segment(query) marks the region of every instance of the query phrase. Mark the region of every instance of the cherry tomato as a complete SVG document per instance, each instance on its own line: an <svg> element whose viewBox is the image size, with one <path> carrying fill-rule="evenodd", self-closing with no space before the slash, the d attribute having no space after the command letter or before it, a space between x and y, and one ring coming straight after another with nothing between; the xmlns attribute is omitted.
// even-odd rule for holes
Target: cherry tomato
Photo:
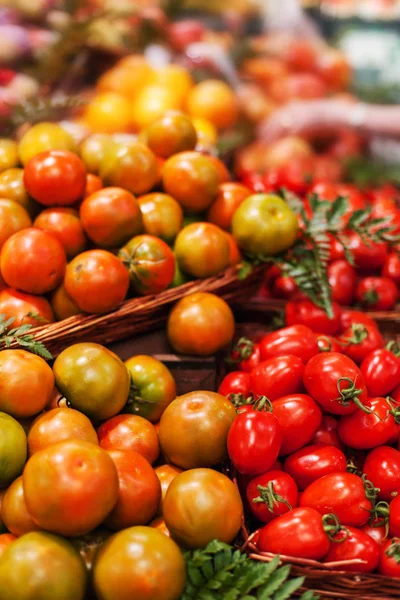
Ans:
<svg viewBox="0 0 400 600"><path fill-rule="evenodd" d="M154 426L148 421L142 417L137 415L127 415L123 414L112 417L100 425L97 431L100 446L107 450L131 450L143 456L151 465L158 457L160 449L158 436Z"/></svg>
<svg viewBox="0 0 400 600"><path fill-rule="evenodd" d="M249 372L261 362L261 356L260 345L252 342L252 341L246 338L240 338L236 344L231 354L231 359L236 363L238 368L242 371Z"/></svg>
<svg viewBox="0 0 400 600"><path fill-rule="evenodd" d="M294 394L279 398L273 402L273 412L279 422L282 433L282 442L279 454L284 456L296 451L310 442L321 424L322 416L321 410L311 397L304 394Z"/></svg>
<svg viewBox="0 0 400 600"><path fill-rule="evenodd" d="M286 325L289 326L300 324L307 326L313 331L319 333L324 333L330 335L334 335L340 331L340 319L341 311L339 305L334 302L332 304L333 318L329 318L323 309L316 306L311 300L305 299L292 300L287 303L285 309L285 317Z"/></svg>
<svg viewBox="0 0 400 600"><path fill-rule="evenodd" d="M151 150L141 143L135 142L128 143L115 143L106 149L105 155L100 164L100 176L106 186L119 187L124 189L133 194L144 194L150 191L155 185L159 178L159 169L156 157Z"/></svg>
<svg viewBox="0 0 400 600"><path fill-rule="evenodd" d="M344 353L356 363L360 364L366 356L375 350L383 348L384 344L384 339L375 325L357 324L353 324L338 337L338 341L342 347L342 352Z"/></svg>
<svg viewBox="0 0 400 600"><path fill-rule="evenodd" d="M85 249L87 241L78 212L71 208L59 207L61 208L49 208L41 212L34 222L35 227L54 234L59 240L63 246L69 260Z"/></svg>
<svg viewBox="0 0 400 600"><path fill-rule="evenodd" d="M383 543L380 549L380 558L378 568L379 573L389 577L400 578L400 543L398 538L393 538L388 540Z"/></svg>
<svg viewBox="0 0 400 600"><path fill-rule="evenodd" d="M11 288L0 291L0 314L4 315L5 319L13 318L12 327L17 327L29 324L35 327L54 322L54 315L51 306L46 298L23 293Z"/></svg>
<svg viewBox="0 0 400 600"><path fill-rule="evenodd" d="M346 238L346 245L349 251L352 253L356 268L365 269L379 269L384 265L388 252L386 242L374 242L370 241L368 244L364 243L361 237L355 232L349 232Z"/></svg>
<svg viewBox="0 0 400 600"><path fill-rule="evenodd" d="M233 371L225 376L220 385L218 391L218 393L229 398L229 400L235 404L235 401L244 401L250 395L250 373L239 371Z"/></svg>
<svg viewBox="0 0 400 600"><path fill-rule="evenodd" d="M253 410L244 412L238 414L229 431L227 442L229 456L233 464L238 471L243 474L256 475L266 472L271 468L278 456L282 441L282 436L280 424L276 416L270 412L262 410Z"/></svg>
<svg viewBox="0 0 400 600"><path fill-rule="evenodd" d="M18 231L31 227L32 223L31 219L26 209L22 205L15 201L10 199L0 197L0 249L9 237Z"/></svg>
<svg viewBox="0 0 400 600"><path fill-rule="evenodd" d="M142 214L143 228L144 233L161 238L164 242L172 243L182 227L183 219L183 212L181 207L176 200L167 194L159 193L153 193L142 196L138 198L138 203Z"/></svg>
<svg viewBox="0 0 400 600"><path fill-rule="evenodd" d="M207 215L207 220L212 223L227 231L231 230L233 214L244 200L251 195L250 189L245 186L235 182L221 183L218 189L218 193L216 198L209 208Z"/></svg>
<svg viewBox="0 0 400 600"><path fill-rule="evenodd" d="M367 397L366 387L360 370L352 360L343 354L332 352L326 352L314 356L307 364L304 371L303 382L308 394L328 412L341 415L350 414L358 410L358 404L364 403Z"/></svg>
<svg viewBox="0 0 400 600"><path fill-rule="evenodd" d="M348 526L334 536L329 551L323 562L328 562L345 561L355 559L359 559L363 561L358 564L349 564L351 565L342 564L338 566L338 570L363 572L368 573L374 571L378 565L380 553L379 545L365 532L355 528Z"/></svg>
<svg viewBox="0 0 400 600"><path fill-rule="evenodd" d="M400 286L400 256L398 252L392 252L387 256L382 272L383 277L391 279L396 285Z"/></svg>
<svg viewBox="0 0 400 600"><path fill-rule="evenodd" d="M394 493L400 493L400 452L389 446L381 446L370 451L364 463L363 470L368 480L370 480L375 487L379 489L378 496L379 500L391 501Z"/></svg>
<svg viewBox="0 0 400 600"><path fill-rule="evenodd" d="M347 463L344 453L336 447L323 444L315 444L301 448L287 458L284 464L284 470L291 475L300 490L306 489L310 484L324 476L333 473L346 472Z"/></svg>
<svg viewBox="0 0 400 600"><path fill-rule="evenodd" d="M338 422L333 416L329 415L323 415L321 425L317 431L311 443L318 444L331 445L340 449L344 448L339 438L337 431L338 426Z"/></svg>
<svg viewBox="0 0 400 600"><path fill-rule="evenodd" d="M361 364L360 369L364 377L368 392L371 397L378 396L387 396L396 386L400 384L400 355L399 357L395 346L389 346L386 349L382 348L370 352L363 360ZM393 347L393 351L389 349Z"/></svg>
<svg viewBox="0 0 400 600"><path fill-rule="evenodd" d="M338 260L331 263L328 267L328 280L332 290L332 299L342 305L351 305L354 297L357 279L355 269L345 260Z"/></svg>
<svg viewBox="0 0 400 600"><path fill-rule="evenodd" d="M286 395L296 393L302 389L302 379L304 371L304 364L301 359L296 356L289 355L285 356L279 356L262 362L251 371L250 389L254 396L265 396L272 401Z"/></svg>
<svg viewBox="0 0 400 600"><path fill-rule="evenodd" d="M300 497L300 506L313 508L318 511L322 515L331 512L335 514L342 525L348 525L356 527L362 526L367 522L372 505L371 501L367 498L364 483L360 477L351 473L341 472L337 472L328 474L312 482L304 491Z"/></svg>
<svg viewBox="0 0 400 600"><path fill-rule="evenodd" d="M178 111L168 111L161 117L153 121L144 131L147 146L153 151L155 155L165 158L180 152L189 151L195 148L197 141L197 136L195 128L190 117Z"/></svg>
<svg viewBox="0 0 400 600"><path fill-rule="evenodd" d="M396 421L394 415L399 413L399 409L390 402L381 397L365 400L363 410L358 410L352 414L342 417L339 423L338 432L340 438L344 444L355 449L369 449L389 443L392 439L397 437L399 432L399 426ZM397 413L393 412L397 409Z"/></svg>
<svg viewBox="0 0 400 600"><path fill-rule="evenodd" d="M297 506L298 494L297 486L291 476L280 470L271 470L252 479L247 486L246 494L249 506L254 516L260 521L267 523L277 517L291 510Z"/></svg>
<svg viewBox="0 0 400 600"><path fill-rule="evenodd" d="M230 255L230 247L228 239L224 231L218 227L210 223L197 222L188 225L181 230L178 234L174 246L176 258L180 268L186 273L192 277L201 278L210 277L217 274L229 266Z"/></svg>
<svg viewBox="0 0 400 600"><path fill-rule="evenodd" d="M356 291L356 297L359 302L370 309L379 310L390 310L394 308L398 297L398 291L396 285L391 279L384 277L367 277L359 282Z"/></svg>
<svg viewBox="0 0 400 600"><path fill-rule="evenodd" d="M337 339L333 337L326 334L316 334L316 338L318 346L319 352L342 352L342 346L338 343Z"/></svg>
<svg viewBox="0 0 400 600"><path fill-rule="evenodd" d="M395 537L399 537L400 533L400 495L396 495L390 503L389 508L389 525L390 535Z"/></svg>
<svg viewBox="0 0 400 600"><path fill-rule="evenodd" d="M283 355L292 355L296 356L306 363L315 355L318 353L318 347L315 335L311 329L301 324L282 328L264 336L260 342L260 348L261 360L264 361L273 357Z"/></svg>
<svg viewBox="0 0 400 600"><path fill-rule="evenodd" d="M347 309L343 309L341 316L341 329L344 330L348 329L351 325L356 324L360 324L368 326L373 326L377 327L377 323L369 316L363 312L355 310Z"/></svg>

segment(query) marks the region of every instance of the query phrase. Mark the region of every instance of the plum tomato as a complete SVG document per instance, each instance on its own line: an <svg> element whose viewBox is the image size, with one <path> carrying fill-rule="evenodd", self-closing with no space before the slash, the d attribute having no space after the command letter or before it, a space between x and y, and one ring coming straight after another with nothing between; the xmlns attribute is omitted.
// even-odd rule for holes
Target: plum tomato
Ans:
<svg viewBox="0 0 400 600"><path fill-rule="evenodd" d="M378 568L379 573L388 577L395 578L400 578L400 543L398 538L392 538L394 539L385 540L380 549L380 558Z"/></svg>
<svg viewBox="0 0 400 600"><path fill-rule="evenodd" d="M398 298L398 292L396 284L390 279L386 277L374 277L370 276L363 279L359 282L356 291L356 297L359 302L370 309L383 311L392 310L394 307Z"/></svg>
<svg viewBox="0 0 400 600"><path fill-rule="evenodd" d="M282 328L274 332L266 334L259 343L261 358L262 361L281 355L292 355L296 356L306 363L315 355L318 354L318 346L315 334L310 328L300 324Z"/></svg>
<svg viewBox="0 0 400 600"><path fill-rule="evenodd" d="M400 256L398 252L392 252L387 256L382 272L382 276L390 279L398 286L400 286Z"/></svg>
<svg viewBox="0 0 400 600"><path fill-rule="evenodd" d="M357 278L355 269L345 260L335 260L328 267L328 280L332 290L332 299L341 305L350 305L352 304L356 288Z"/></svg>
<svg viewBox="0 0 400 600"><path fill-rule="evenodd" d="M338 570L354 572L355 571L368 573L374 571L379 564L380 550L378 543L362 530L347 526L334 536L328 553L323 560L327 563L339 561L346 561L356 559L363 561L357 564L342 564L338 566Z"/></svg>
<svg viewBox="0 0 400 600"><path fill-rule="evenodd" d="M12 327L17 327L28 324L36 327L44 324L51 323L55 320L52 308L46 298L24 293L11 288L7 288L0 291L0 314L4 315L5 320L13 318Z"/></svg>
<svg viewBox="0 0 400 600"><path fill-rule="evenodd" d="M316 336L319 352L341 352L343 347L338 343L337 339L333 337L326 334L315 334Z"/></svg>
<svg viewBox="0 0 400 600"><path fill-rule="evenodd" d="M395 493L400 493L400 452L389 446L381 446L371 450L367 456L363 468L363 470L366 476L378 490L378 499L388 501L392 500Z"/></svg>
<svg viewBox="0 0 400 600"><path fill-rule="evenodd" d="M282 442L279 456L285 456L292 453L306 445L311 441L321 424L322 417L322 413L318 405L311 397L304 394L292 394L273 401L273 413L277 418L281 427L282 437Z"/></svg>
<svg viewBox="0 0 400 600"><path fill-rule="evenodd" d="M330 446L331 445L340 449L344 448L340 440L337 432L338 424L338 420L333 417L333 416L325 414L323 415L321 424L319 428L315 434L312 443L315 444L322 444Z"/></svg>
<svg viewBox="0 0 400 600"><path fill-rule="evenodd" d="M234 371L227 374L222 381L217 392L220 394L227 397L234 405L238 405L243 404L250 394L250 373L243 371Z"/></svg>
<svg viewBox="0 0 400 600"><path fill-rule="evenodd" d="M344 454L338 447L321 444L312 444L298 450L286 458L284 465L284 470L291 475L300 490L304 490L313 482L328 474L342 472L346 472L347 462Z"/></svg>
<svg viewBox="0 0 400 600"><path fill-rule="evenodd" d="M68 259L72 258L84 250L86 246L87 241L78 212L72 208L60 207L46 209L34 220L34 227L38 228L53 234L58 238L64 248Z"/></svg>
<svg viewBox="0 0 400 600"><path fill-rule="evenodd" d="M352 359L356 364L360 364L369 353L375 350L383 348L384 344L384 339L376 326L356 323L352 325L340 335L337 339L342 348L342 352Z"/></svg>
<svg viewBox="0 0 400 600"><path fill-rule="evenodd" d="M248 503L253 514L258 520L267 523L277 517L291 510L297 506L298 496L298 490L294 479L288 474L280 470L271 470L252 479L247 486L246 495Z"/></svg>
<svg viewBox="0 0 400 600"><path fill-rule="evenodd" d="M295 394L302 390L302 381L304 370L304 364L301 359L296 356L289 355L275 357L262 362L251 371L250 387L251 391L255 397L262 396L266 396L269 400L273 401L290 394Z"/></svg>
<svg viewBox="0 0 400 600"><path fill-rule="evenodd" d="M400 537L400 496L396 495L391 501L389 507L389 527L390 535L394 537Z"/></svg>
<svg viewBox="0 0 400 600"><path fill-rule="evenodd" d="M218 227L210 223L199 222L190 224L183 228L177 235L174 248L177 262L182 271L195 278L203 278L210 277L217 274L229 266L229 255L230 251L229 242L225 232Z"/></svg>
<svg viewBox="0 0 400 600"><path fill-rule="evenodd" d="M137 199L142 216L143 226L143 232L150 235L158 237L169 244L175 240L176 236L182 227L183 219L183 212L181 207L176 200L167 194L159 193L152 193L140 197Z"/></svg>
<svg viewBox="0 0 400 600"><path fill-rule="evenodd" d="M100 446L107 450L132 450L140 454L151 464L158 458L160 449L158 435L154 425L139 415L128 415L122 414L113 417L101 424L97 431L98 438Z"/></svg>
<svg viewBox="0 0 400 600"><path fill-rule="evenodd" d="M301 324L306 326L316 333L321 333L331 335L337 334L341 328L340 318L341 310L339 306L336 302L332 302L333 317L329 318L325 311L321 308L315 305L311 300L304 298L290 300L286 305L285 310L285 320L287 326L291 326Z"/></svg>
<svg viewBox="0 0 400 600"><path fill-rule="evenodd" d="M237 342L232 350L230 358L239 370L250 373L252 369L260 363L261 359L260 345L251 341L248 338L242 337Z"/></svg>
<svg viewBox="0 0 400 600"><path fill-rule="evenodd" d="M377 242L369 241L367 245L356 232L351 231L346 236L346 245L353 257L356 268L363 269L380 269L385 263L388 251L387 243L383 242Z"/></svg>
<svg viewBox="0 0 400 600"><path fill-rule="evenodd" d="M341 330L346 330L354 324L359 324L366 325L371 327L373 326L377 327L377 322L367 314L363 312L356 310L347 309L343 309L341 313Z"/></svg>

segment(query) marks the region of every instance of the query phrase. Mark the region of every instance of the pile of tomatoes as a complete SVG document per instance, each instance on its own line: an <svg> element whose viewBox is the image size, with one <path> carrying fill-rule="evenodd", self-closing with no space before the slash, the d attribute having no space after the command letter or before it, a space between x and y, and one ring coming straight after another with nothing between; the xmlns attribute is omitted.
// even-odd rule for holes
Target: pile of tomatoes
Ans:
<svg viewBox="0 0 400 600"><path fill-rule="evenodd" d="M256 343L241 338L232 356L239 369L226 375L218 390L238 406L238 414L229 432L228 447L230 458L238 473L238 482L255 533L252 539L259 551L337 564L339 570L380 573L400 578L400 457L399 434L400 378L400 353L395 341L385 345L376 323L365 314L355 311L338 309L334 320L329 320L306 299L294 307L289 302L286 314L288 326L263 336Z"/></svg>

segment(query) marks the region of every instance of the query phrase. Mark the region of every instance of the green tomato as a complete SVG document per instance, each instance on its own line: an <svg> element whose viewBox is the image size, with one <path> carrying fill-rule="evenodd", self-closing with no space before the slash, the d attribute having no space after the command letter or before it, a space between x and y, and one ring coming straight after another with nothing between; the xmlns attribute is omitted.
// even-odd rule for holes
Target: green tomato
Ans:
<svg viewBox="0 0 400 600"><path fill-rule="evenodd" d="M272 194L255 194L243 201L233 215L232 226L232 233L240 249L246 253L252 255L272 256L286 250L292 246L297 236L298 226L296 215L280 197Z"/></svg>
<svg viewBox="0 0 400 600"><path fill-rule="evenodd" d="M22 426L12 417L4 412L0 412L0 488L6 487L21 474L27 458L27 440L25 432Z"/></svg>

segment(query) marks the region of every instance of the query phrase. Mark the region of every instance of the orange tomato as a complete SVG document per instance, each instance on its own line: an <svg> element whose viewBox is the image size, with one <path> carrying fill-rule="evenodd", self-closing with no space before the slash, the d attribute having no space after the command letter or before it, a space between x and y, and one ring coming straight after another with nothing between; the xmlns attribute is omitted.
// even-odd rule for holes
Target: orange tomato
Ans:
<svg viewBox="0 0 400 600"><path fill-rule="evenodd" d="M251 191L245 186L235 182L227 182L220 185L216 199L210 207L207 214L207 220L221 228L227 231L231 231L232 219L234 213L244 199L251 195Z"/></svg>
<svg viewBox="0 0 400 600"><path fill-rule="evenodd" d="M96 94L92 100L88 104L83 115L83 120L92 132L107 133L111 133L129 130L132 123L131 108L131 104L123 95L109 91Z"/></svg>
<svg viewBox="0 0 400 600"><path fill-rule="evenodd" d="M224 231L210 223L205 223L200 222L193 223L183 228L179 233L175 242L175 254L179 267L185 272L194 277L201 278L209 277L218 273L227 267L229 263L230 245Z"/></svg>
<svg viewBox="0 0 400 600"><path fill-rule="evenodd" d="M235 239L231 233L225 232L226 237L227 236L229 244L229 266L234 266L238 264L242 261L242 256L237 243Z"/></svg>
<svg viewBox="0 0 400 600"><path fill-rule="evenodd" d="M35 220L33 225L38 228L53 234L57 237L63 246L68 259L72 258L84 250L87 242L80 218L78 213L75 209L63 207L46 208Z"/></svg>
<svg viewBox="0 0 400 600"><path fill-rule="evenodd" d="M134 98L131 111L134 128L138 131L148 126L157 119L161 117L169 110L178 110L182 108L182 99L170 88L165 85L155 84L142 88Z"/></svg>
<svg viewBox="0 0 400 600"><path fill-rule="evenodd" d="M135 97L142 88L152 82L155 76L155 71L145 60L141 55L131 55L122 59L111 69L105 72L97 81L96 88L102 92L115 92L123 95L131 99Z"/></svg>
<svg viewBox="0 0 400 600"><path fill-rule="evenodd" d="M182 469L170 464L165 464L155 468L155 473L159 480L161 487L161 496L158 507L157 511L157 515L162 515L162 504L170 484L177 475L182 472Z"/></svg>
<svg viewBox="0 0 400 600"><path fill-rule="evenodd" d="M143 130L143 134L146 140L147 145L157 156L166 158L176 153L194 149L197 142L197 136L196 131L191 119L186 115L177 111L172 113L172 111L159 118L152 122L146 130Z"/></svg>
<svg viewBox="0 0 400 600"><path fill-rule="evenodd" d="M137 415L121 414L111 418L102 424L97 431L99 442L101 447L107 450L115 449L120 450L133 450L143 456L151 464L156 460L159 454L159 442L157 433L152 423Z"/></svg>
<svg viewBox="0 0 400 600"><path fill-rule="evenodd" d="M40 529L34 522L28 512L25 501L23 486L23 480L22 476L18 476L7 489L4 496L1 508L3 521L9 531L16 536L21 536L32 531L38 531Z"/></svg>
<svg viewBox="0 0 400 600"><path fill-rule="evenodd" d="M45 324L50 323L54 321L54 316L52 308L46 298L38 296L27 294L11 288L5 288L0 293L0 314L4 314L6 319L13 318L12 327L17 327L29 324L35 327Z"/></svg>
<svg viewBox="0 0 400 600"><path fill-rule="evenodd" d="M114 143L107 151L100 167L100 175L105 185L120 187L134 194L144 194L151 190L155 185L159 179L159 166L156 157L153 152L142 143L132 142L124 142Z"/></svg>
<svg viewBox="0 0 400 600"><path fill-rule="evenodd" d="M215 125L219 129L224 129L233 126L237 120L239 115L238 102L236 95L230 87L222 81L209 79L202 82L193 87L188 95L187 102L188 113L192 116L205 118Z"/></svg>
<svg viewBox="0 0 400 600"><path fill-rule="evenodd" d="M181 207L175 199L167 194L159 193L152 193L137 198L142 215L143 227L144 233L158 237L168 243L172 242L182 227L183 217L183 212Z"/></svg>
<svg viewBox="0 0 400 600"><path fill-rule="evenodd" d="M61 284L53 293L51 299L51 307L57 320L59 321L83 313L78 307L68 295L65 289L64 284ZM0 302L1 300L1 294L0 296Z"/></svg>

